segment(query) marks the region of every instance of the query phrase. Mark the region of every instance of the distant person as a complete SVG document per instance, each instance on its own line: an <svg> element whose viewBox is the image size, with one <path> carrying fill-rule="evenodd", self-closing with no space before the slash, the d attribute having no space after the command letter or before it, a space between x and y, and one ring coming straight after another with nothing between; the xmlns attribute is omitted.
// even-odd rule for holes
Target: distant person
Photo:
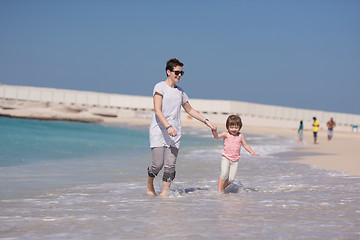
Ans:
<svg viewBox="0 0 360 240"><path fill-rule="evenodd" d="M333 136L333 130L336 125L336 123L334 121L332 117L330 120L330 121L327 122L328 132L328 140L331 140Z"/></svg>
<svg viewBox="0 0 360 240"><path fill-rule="evenodd" d="M218 193L224 192L225 188L231 184L234 180L237 172L240 155L241 145L253 156L259 156L259 154L256 154L246 142L244 136L239 132L242 127L242 123L241 118L237 115L230 115L227 119L226 123L226 127L228 131L218 134L215 128L211 130L215 139L224 138L224 147L222 153L221 169L221 173L218 182Z"/></svg>
<svg viewBox="0 0 360 240"><path fill-rule="evenodd" d="M298 130L298 141L301 142L302 142L303 138L303 121L300 121L299 127Z"/></svg>
<svg viewBox="0 0 360 240"><path fill-rule="evenodd" d="M168 61L165 69L167 77L165 81L162 81L156 84L153 90L153 97L154 111L149 131L150 146L152 153L152 164L148 168L147 193L150 196L156 196L153 184L154 179L162 168L164 167L164 169L161 195L165 197L175 176L175 167L181 140L181 117L180 119L181 106L192 117L202 122L212 129L216 131L216 126L194 109L190 105L188 96L181 87L176 85L184 74L183 68L183 63L174 57Z"/></svg>
<svg viewBox="0 0 360 240"><path fill-rule="evenodd" d="M318 143L317 142L317 134L319 129L320 123L316 118L317 117L313 117L313 122L314 120L312 127L313 125L313 132L314 140L314 144Z"/></svg>

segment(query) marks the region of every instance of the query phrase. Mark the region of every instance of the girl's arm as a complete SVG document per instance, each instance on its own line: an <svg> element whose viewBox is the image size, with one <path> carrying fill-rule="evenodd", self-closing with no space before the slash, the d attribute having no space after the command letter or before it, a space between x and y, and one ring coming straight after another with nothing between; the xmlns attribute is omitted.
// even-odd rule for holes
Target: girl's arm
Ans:
<svg viewBox="0 0 360 240"><path fill-rule="evenodd" d="M219 134L218 134L216 130L212 130L212 133L215 139L226 138L226 136L227 132L223 132Z"/></svg>
<svg viewBox="0 0 360 240"><path fill-rule="evenodd" d="M244 136L242 134L242 144L247 151L253 156L259 156L259 154L256 154L247 143L245 140Z"/></svg>
<svg viewBox="0 0 360 240"><path fill-rule="evenodd" d="M211 123L210 121L205 119L199 112L192 108L192 107L189 102L187 102L182 105L185 111L192 117L204 123L213 130L217 131L217 127L216 125Z"/></svg>
<svg viewBox="0 0 360 240"><path fill-rule="evenodd" d="M160 121L167 129L168 134L173 137L175 137L177 134L176 130L173 128L168 126L171 126L166 119L161 110L162 108L162 100L163 96L160 94L156 92L153 97L154 111L156 115Z"/></svg>

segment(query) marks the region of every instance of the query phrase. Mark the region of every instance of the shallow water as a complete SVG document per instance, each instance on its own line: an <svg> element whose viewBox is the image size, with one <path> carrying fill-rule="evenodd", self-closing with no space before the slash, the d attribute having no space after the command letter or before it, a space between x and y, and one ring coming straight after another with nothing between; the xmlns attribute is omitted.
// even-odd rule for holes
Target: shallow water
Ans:
<svg viewBox="0 0 360 240"><path fill-rule="evenodd" d="M296 148L296 140L272 136L245 136L250 146L262 156L253 158L243 151L235 183L229 186L225 194L220 195L216 193L220 165L222 141L212 139L208 131L185 129L185 135L177 164L177 175L167 198L155 197L146 197L146 167L151 162L150 150L136 151L129 149L135 154L127 154L125 149L108 153L94 151L90 156L79 153L77 158L58 158L49 160L33 161L0 167L1 192L0 205L0 238L9 239L208 239L360 239L360 176L347 176L340 173L316 169L306 165L293 162L290 154L275 154ZM116 130L89 125L80 125L89 131L93 127L102 129L97 132L98 141ZM147 141L147 129L125 129L135 132L139 138L135 140L140 145ZM156 193L160 192L162 172L155 182ZM113 141L123 141L113 136Z"/></svg>

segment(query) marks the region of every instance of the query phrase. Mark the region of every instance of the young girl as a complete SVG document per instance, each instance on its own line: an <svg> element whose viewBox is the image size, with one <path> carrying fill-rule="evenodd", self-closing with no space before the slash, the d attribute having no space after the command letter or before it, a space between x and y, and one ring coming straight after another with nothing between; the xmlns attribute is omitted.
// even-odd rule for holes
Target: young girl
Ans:
<svg viewBox="0 0 360 240"><path fill-rule="evenodd" d="M230 185L235 179L236 174L240 157L241 144L252 156L259 156L259 154L256 154L246 142L244 136L239 132L242 126L241 118L237 115L232 115L227 118L226 127L228 131L218 134L216 130L212 130L213 135L215 139L224 138L224 148L222 152L221 172L220 176L218 180L218 194L224 191L226 187Z"/></svg>

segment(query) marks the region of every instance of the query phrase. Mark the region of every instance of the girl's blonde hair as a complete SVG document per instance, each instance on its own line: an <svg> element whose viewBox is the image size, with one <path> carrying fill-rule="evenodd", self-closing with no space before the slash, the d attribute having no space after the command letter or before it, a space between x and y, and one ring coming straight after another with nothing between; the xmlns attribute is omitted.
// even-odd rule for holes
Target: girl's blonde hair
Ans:
<svg viewBox="0 0 360 240"><path fill-rule="evenodd" d="M239 131L242 127L242 123L241 118L237 115L230 115L227 119L226 123L226 127L229 131L229 127L234 125L239 126Z"/></svg>

